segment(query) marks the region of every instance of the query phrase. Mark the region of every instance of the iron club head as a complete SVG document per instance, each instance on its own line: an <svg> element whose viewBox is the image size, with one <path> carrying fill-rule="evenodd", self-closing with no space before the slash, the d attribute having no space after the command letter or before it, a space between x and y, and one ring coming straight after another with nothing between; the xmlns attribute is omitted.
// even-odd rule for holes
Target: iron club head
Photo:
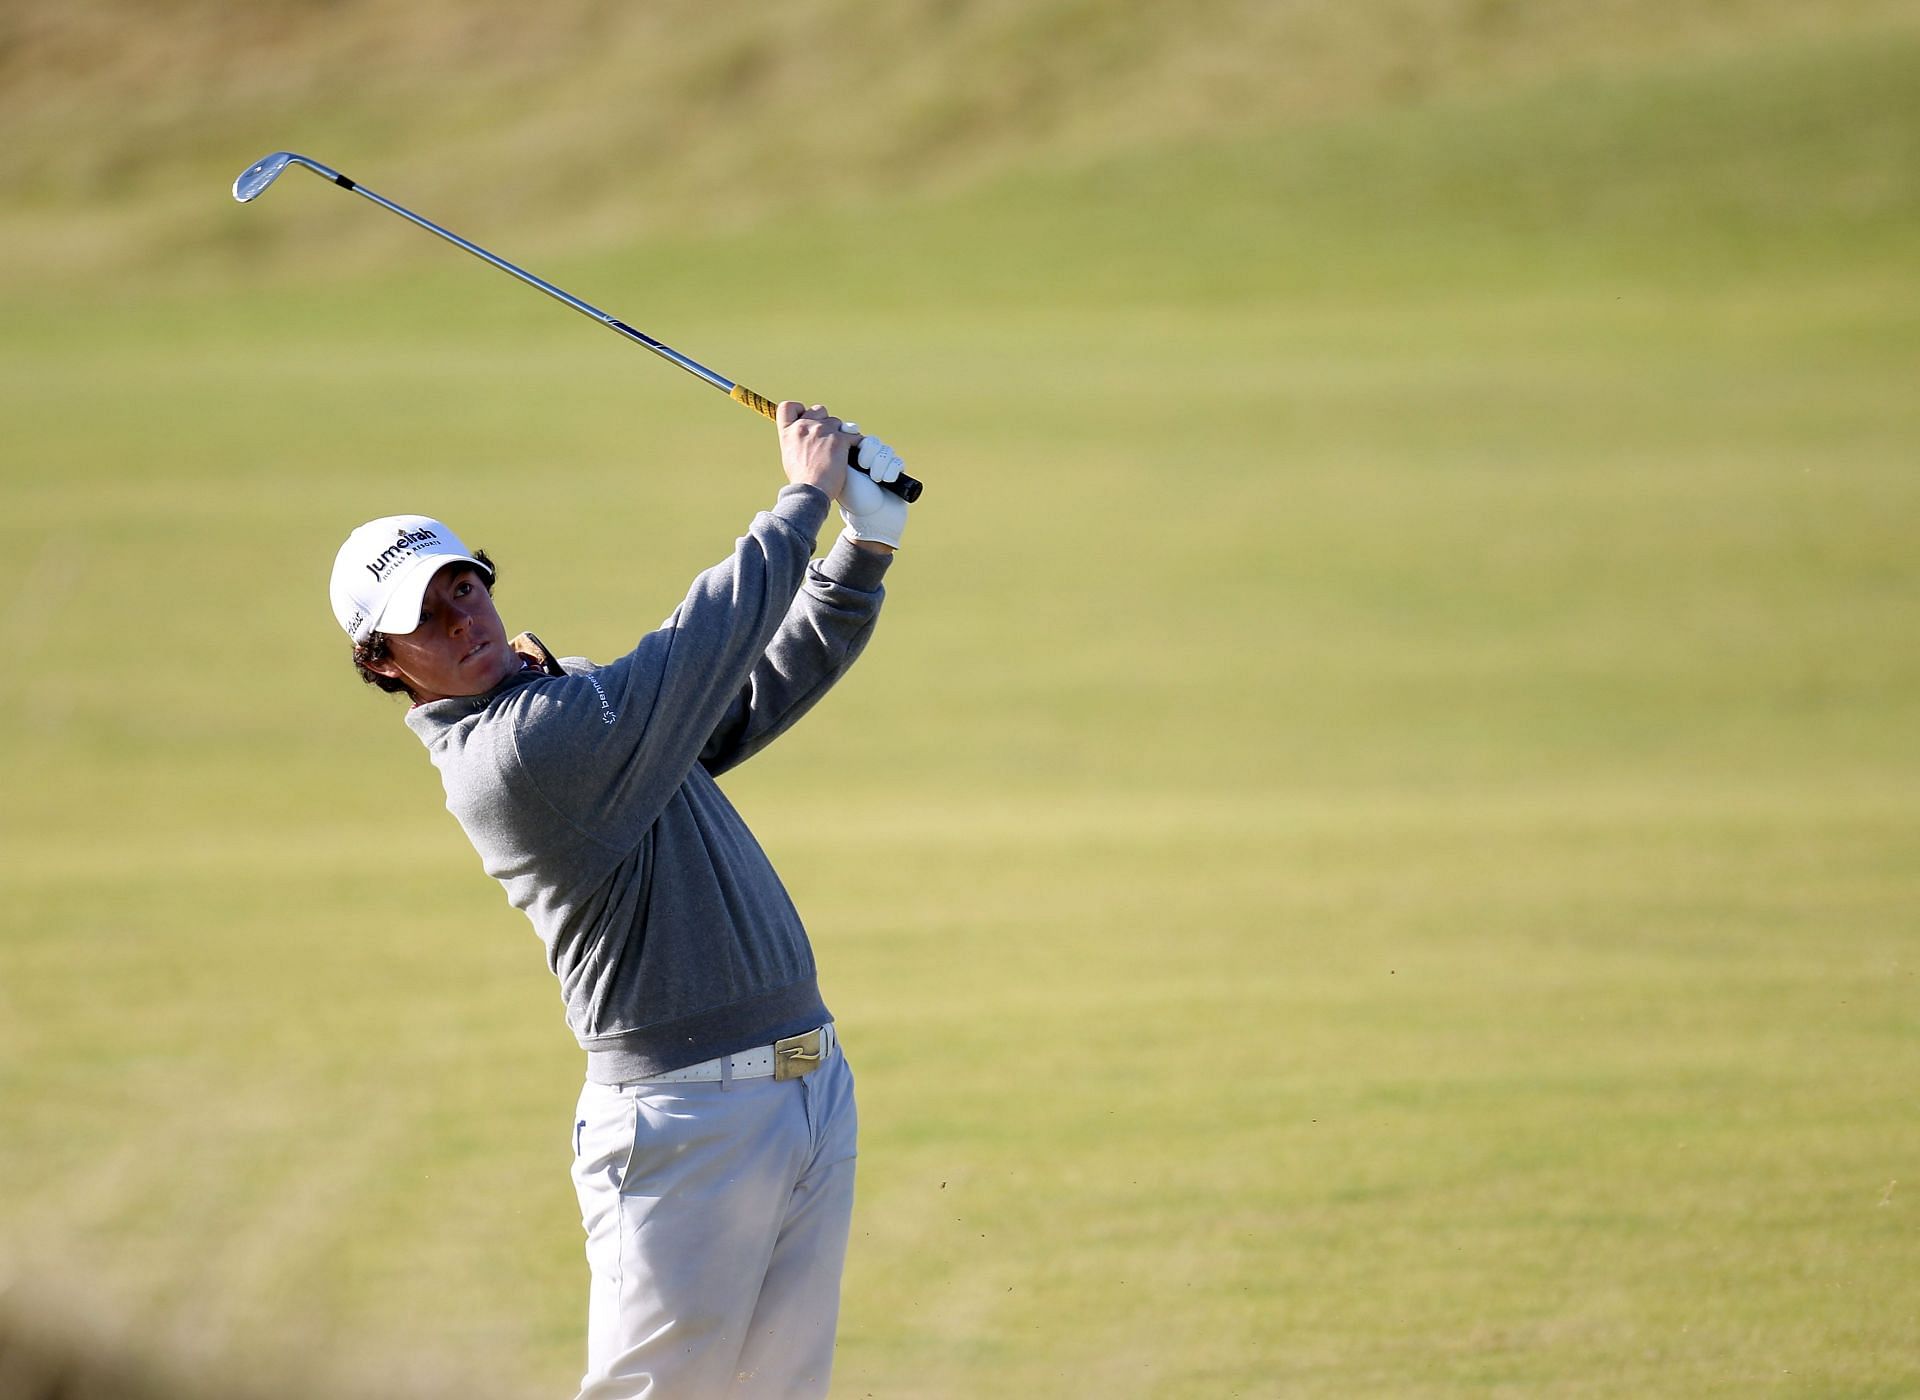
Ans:
<svg viewBox="0 0 1920 1400"><path fill-rule="evenodd" d="M250 166L233 183L233 197L240 202L249 202L266 190L290 163L302 165L334 183L353 188L352 183L332 169L306 157L288 152L277 152L264 157Z"/></svg>
<svg viewBox="0 0 1920 1400"><path fill-rule="evenodd" d="M249 202L265 190L294 158L290 152L278 152L264 157L250 166L237 177L232 187L234 198L240 202Z"/></svg>

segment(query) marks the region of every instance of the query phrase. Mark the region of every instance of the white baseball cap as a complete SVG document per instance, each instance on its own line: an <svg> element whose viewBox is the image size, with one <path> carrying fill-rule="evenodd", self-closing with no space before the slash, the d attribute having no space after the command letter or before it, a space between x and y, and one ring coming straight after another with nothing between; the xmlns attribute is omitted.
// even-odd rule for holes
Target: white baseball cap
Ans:
<svg viewBox="0 0 1920 1400"><path fill-rule="evenodd" d="M423 597L435 573L450 562L470 562L491 582L492 570L473 555L455 533L440 521L417 514L377 518L355 529L338 551L330 579L330 599L336 619L356 644L366 642L375 631L402 636L418 628Z"/></svg>

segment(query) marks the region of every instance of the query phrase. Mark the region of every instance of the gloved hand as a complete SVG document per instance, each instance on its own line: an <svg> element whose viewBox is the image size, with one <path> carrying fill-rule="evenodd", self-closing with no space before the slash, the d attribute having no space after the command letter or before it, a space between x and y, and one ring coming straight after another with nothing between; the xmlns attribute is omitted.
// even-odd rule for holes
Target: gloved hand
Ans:
<svg viewBox="0 0 1920 1400"><path fill-rule="evenodd" d="M862 470L848 472L839 497L839 509L848 534L854 539L879 542L897 548L905 525L908 509L906 501L881 487L880 483L895 480L904 469L904 462L891 447L875 437L867 436L860 441L858 465ZM842 432L857 432L857 424L843 424Z"/></svg>

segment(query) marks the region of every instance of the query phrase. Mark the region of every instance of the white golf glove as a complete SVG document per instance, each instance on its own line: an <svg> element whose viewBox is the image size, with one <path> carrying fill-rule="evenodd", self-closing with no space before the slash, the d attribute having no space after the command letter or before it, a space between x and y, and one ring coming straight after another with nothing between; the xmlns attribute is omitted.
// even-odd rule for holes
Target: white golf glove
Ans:
<svg viewBox="0 0 1920 1400"><path fill-rule="evenodd" d="M858 464L861 470L848 472L839 502L840 513L849 535L856 540L870 540L898 548L908 512L906 500L882 488L881 483L894 481L904 469L904 462L891 447L876 437L862 437L858 451ZM843 424L843 431L857 432L857 424Z"/></svg>

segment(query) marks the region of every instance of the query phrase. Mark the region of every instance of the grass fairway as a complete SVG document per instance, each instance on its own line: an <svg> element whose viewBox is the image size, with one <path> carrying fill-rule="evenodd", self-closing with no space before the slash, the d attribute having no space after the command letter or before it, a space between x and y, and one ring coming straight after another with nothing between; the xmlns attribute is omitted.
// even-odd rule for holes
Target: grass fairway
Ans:
<svg viewBox="0 0 1920 1400"><path fill-rule="evenodd" d="M850 1396L1890 1396L1920 1392L1920 652L1914 645L1920 425L1920 39L1894 20L1868 35L1753 46L1097 156L898 201L542 263L541 273L760 390L826 399L892 437L927 484L874 649L816 716L728 783L806 913L862 1089L862 1178L835 1393ZM778 484L764 426L704 388L446 249L397 269L9 289L0 308L0 407L9 426L0 568L8 641L0 1013L0 1285L116 1316L213 1368L316 1374L352 1393L566 1394L581 1364L585 1281L566 1166L578 1058L529 930L480 873L398 708L355 684L321 595L343 531L388 510L440 512L501 561L506 622L603 659L657 621ZM275 207L347 200L295 172Z"/></svg>

